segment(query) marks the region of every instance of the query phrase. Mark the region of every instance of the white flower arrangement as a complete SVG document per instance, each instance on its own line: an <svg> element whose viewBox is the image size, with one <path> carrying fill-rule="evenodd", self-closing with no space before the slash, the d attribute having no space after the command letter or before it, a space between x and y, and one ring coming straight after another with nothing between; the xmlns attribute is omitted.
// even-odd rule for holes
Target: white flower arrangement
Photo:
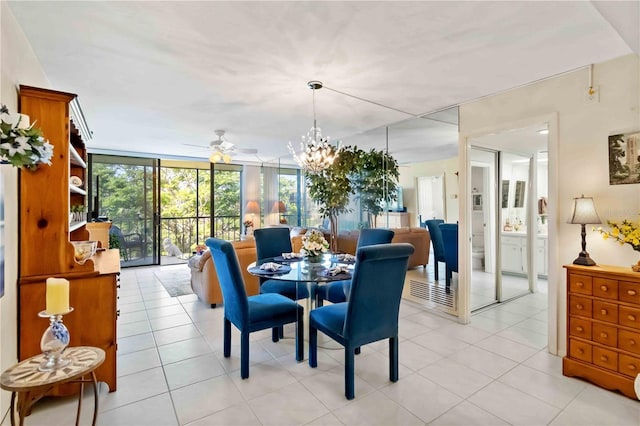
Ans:
<svg viewBox="0 0 640 426"><path fill-rule="evenodd" d="M322 232L314 229L304 234L302 238L302 245L301 254L311 257L319 256L322 254L328 252L329 244L324 237Z"/></svg>
<svg viewBox="0 0 640 426"><path fill-rule="evenodd" d="M19 168L25 167L32 170L36 169L38 165L42 163L50 165L53 154L53 146L42 135L41 130L29 124L29 117L22 114L11 114L3 104L0 108L0 163L8 163Z"/></svg>

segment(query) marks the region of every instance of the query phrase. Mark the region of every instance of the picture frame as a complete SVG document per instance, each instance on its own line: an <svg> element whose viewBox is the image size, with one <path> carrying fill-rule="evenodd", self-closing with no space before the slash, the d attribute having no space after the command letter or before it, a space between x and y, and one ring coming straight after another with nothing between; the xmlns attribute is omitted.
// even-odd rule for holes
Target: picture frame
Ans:
<svg viewBox="0 0 640 426"><path fill-rule="evenodd" d="M502 191L501 198L501 207L504 208L508 208L509 206L509 191L510 181L508 180L502 180L502 184L501 187Z"/></svg>
<svg viewBox="0 0 640 426"><path fill-rule="evenodd" d="M609 166L609 185L632 184L640 183L640 130L628 133L609 135L608 140Z"/></svg>
<svg viewBox="0 0 640 426"><path fill-rule="evenodd" d="M513 207L516 208L520 208L524 207L525 193L526 187L526 183L527 182L518 180L516 183L514 198L514 203Z"/></svg>
<svg viewBox="0 0 640 426"><path fill-rule="evenodd" d="M475 211L482 210L482 194L472 194L473 198L473 210Z"/></svg>

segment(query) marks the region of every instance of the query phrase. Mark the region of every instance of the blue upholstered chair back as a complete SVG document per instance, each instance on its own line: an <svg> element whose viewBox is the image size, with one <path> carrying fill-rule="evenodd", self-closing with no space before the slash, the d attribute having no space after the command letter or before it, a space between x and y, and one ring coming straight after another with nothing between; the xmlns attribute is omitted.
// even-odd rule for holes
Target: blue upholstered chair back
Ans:
<svg viewBox="0 0 640 426"><path fill-rule="evenodd" d="M357 244L357 248L379 244L386 244L390 243L393 238L395 233L391 230L385 229L365 228L367 229L361 229Z"/></svg>
<svg viewBox="0 0 640 426"><path fill-rule="evenodd" d="M414 248L411 244L403 243L361 247L357 253L357 261L353 274L351 285L351 295L348 304L346 317L343 332L343 336L357 346L382 339L396 336L398 331L398 315L401 296L408 264L408 258L414 252Z"/></svg>
<svg viewBox="0 0 640 426"><path fill-rule="evenodd" d="M284 227L275 227L273 228L266 228L256 229L254 232L254 236L256 244L257 258L259 260L279 256L283 253L288 253L292 252L290 233L289 229Z"/></svg>
<svg viewBox="0 0 640 426"><path fill-rule="evenodd" d="M217 273L224 301L225 316L234 324L240 328L248 323L248 300L241 271L235 251L231 243L224 240L213 238L208 238L205 242L211 252Z"/></svg>
<svg viewBox="0 0 640 426"><path fill-rule="evenodd" d="M445 262L447 266L451 271L458 272L458 224L453 224L449 223L443 224L438 225L442 235L442 239L444 247Z"/></svg>
<svg viewBox="0 0 640 426"><path fill-rule="evenodd" d="M444 249L441 232L439 226L441 224L445 221L441 219L434 219L425 221L425 222L430 234L430 238L432 242L434 250L434 258L436 262L445 262Z"/></svg>

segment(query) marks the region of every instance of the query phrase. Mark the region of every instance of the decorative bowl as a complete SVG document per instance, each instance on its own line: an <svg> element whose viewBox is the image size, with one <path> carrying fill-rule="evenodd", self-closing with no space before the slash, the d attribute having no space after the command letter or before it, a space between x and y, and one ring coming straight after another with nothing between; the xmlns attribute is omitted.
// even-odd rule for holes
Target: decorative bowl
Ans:
<svg viewBox="0 0 640 426"><path fill-rule="evenodd" d="M83 265L86 261L88 259L96 253L97 245L97 241L70 241L74 246L74 260L79 264Z"/></svg>

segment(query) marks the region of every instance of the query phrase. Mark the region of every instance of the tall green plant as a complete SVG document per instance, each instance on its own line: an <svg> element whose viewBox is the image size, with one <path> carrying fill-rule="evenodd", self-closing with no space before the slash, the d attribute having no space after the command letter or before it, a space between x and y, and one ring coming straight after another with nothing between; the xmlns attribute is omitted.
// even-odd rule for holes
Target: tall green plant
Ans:
<svg viewBox="0 0 640 426"><path fill-rule="evenodd" d="M399 174L397 161L387 153L373 149L368 152L360 150L356 147L344 147L333 164L322 172L306 175L310 198L319 205L319 212L324 217L328 217L331 223L331 249L335 251L337 243L336 238L338 215L351 211L348 207L351 196L357 194L363 209L368 213L370 225L373 218L381 212L383 208L382 204L397 199L397 183Z"/></svg>

